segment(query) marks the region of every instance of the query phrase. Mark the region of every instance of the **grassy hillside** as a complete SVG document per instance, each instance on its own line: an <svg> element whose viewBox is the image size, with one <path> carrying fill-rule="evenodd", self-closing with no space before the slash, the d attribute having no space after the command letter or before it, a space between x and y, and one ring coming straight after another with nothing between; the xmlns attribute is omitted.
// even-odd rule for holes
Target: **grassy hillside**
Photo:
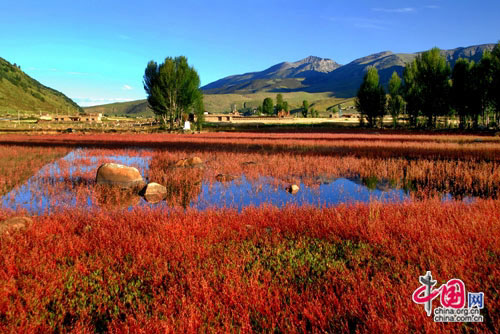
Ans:
<svg viewBox="0 0 500 334"><path fill-rule="evenodd" d="M251 94L208 94L204 95L205 110L213 113L228 112L231 110L231 105L236 104L236 109L241 109L245 105L250 108L259 106L266 97L272 97L275 103L277 93L262 92ZM325 111L329 108L340 103L345 103L349 104L350 100L333 97L331 93L326 92L320 93L292 92L290 93L282 93L284 100L288 102L292 110L300 108L303 100L308 100L311 106L321 112ZM135 101L109 104L83 108L88 112L101 112L108 115L133 116L131 117L144 116L153 116L152 112L147 106L147 100L139 100Z"/></svg>
<svg viewBox="0 0 500 334"><path fill-rule="evenodd" d="M76 103L60 92L45 86L25 74L21 69L0 57L0 114L4 115L9 114L15 114L19 111L28 114L32 114L60 112L76 113L82 110Z"/></svg>
<svg viewBox="0 0 500 334"><path fill-rule="evenodd" d="M87 112L93 112L102 113L110 116L114 116L149 117L153 116L153 112L148 106L146 100L136 100L138 101L122 102L102 105L89 107L85 107L84 110Z"/></svg>

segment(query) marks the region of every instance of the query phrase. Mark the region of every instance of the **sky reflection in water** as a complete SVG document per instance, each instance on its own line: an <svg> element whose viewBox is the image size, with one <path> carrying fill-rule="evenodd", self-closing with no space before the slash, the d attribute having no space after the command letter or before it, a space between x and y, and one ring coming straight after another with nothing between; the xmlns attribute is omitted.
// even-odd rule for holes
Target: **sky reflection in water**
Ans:
<svg viewBox="0 0 500 334"><path fill-rule="evenodd" d="M329 206L341 204L366 203L373 201L378 201L387 203L402 202L410 199L409 193L402 189L395 189L386 184L377 184L376 189L370 189L357 179L337 178L323 180L313 188L300 183L300 191L294 195L290 194L282 186L276 186L271 177L263 177L251 182L243 176L233 181L224 183L218 182L210 183L206 182L202 183L200 192L196 198L189 199L189 207L200 210L204 210L208 208L234 208L240 211L246 207L253 206L270 205L280 207L287 205L298 205ZM23 209L33 214L56 211L60 208L75 207L90 208L98 205L90 194L77 198L74 189L66 189L55 194L48 191L51 185L68 181L74 184L85 182L89 183L87 187L92 187L96 171L103 160L102 156L92 156L92 150L77 149L64 157L44 167L24 184L16 188L1 198L2 207L16 210ZM118 154L110 154L105 157L105 160L138 168L146 181L152 152L147 152L138 156ZM169 204L164 201L157 204L149 204L142 198L133 206L125 207L129 210L138 207L145 206L154 207L158 206L168 208ZM448 200L452 199L450 194L444 194L442 200ZM85 164L78 164L79 159L85 159Z"/></svg>

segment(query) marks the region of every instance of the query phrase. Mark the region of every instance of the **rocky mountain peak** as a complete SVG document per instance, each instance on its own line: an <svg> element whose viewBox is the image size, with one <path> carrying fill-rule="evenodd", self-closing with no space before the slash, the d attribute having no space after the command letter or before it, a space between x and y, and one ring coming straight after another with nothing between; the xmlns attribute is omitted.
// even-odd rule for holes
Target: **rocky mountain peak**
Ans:
<svg viewBox="0 0 500 334"><path fill-rule="evenodd" d="M315 56L310 56L296 62L289 64L293 67L307 66L307 70L317 71L316 72L328 73L341 66L332 60L327 58L323 58Z"/></svg>

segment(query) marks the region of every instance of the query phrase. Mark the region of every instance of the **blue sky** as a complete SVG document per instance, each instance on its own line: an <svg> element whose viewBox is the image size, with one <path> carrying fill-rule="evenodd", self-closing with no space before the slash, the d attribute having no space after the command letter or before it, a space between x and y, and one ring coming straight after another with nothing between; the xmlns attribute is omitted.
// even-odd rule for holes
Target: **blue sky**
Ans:
<svg viewBox="0 0 500 334"><path fill-rule="evenodd" d="M47 86L60 90L81 105L92 105L145 98L142 80L144 69L149 60L161 61L168 56L186 55L190 64L198 70L203 85L229 75L261 70L283 61L295 61L311 55L332 59L343 65L357 58L381 51L408 52L423 51L435 46L445 49L487 43L496 43L500 38L500 1L433 0L389 1L330 1L256 0L226 1L218 0L148 1L109 1L105 0L45 1L1 0L0 5L0 57L20 65L25 72Z"/></svg>

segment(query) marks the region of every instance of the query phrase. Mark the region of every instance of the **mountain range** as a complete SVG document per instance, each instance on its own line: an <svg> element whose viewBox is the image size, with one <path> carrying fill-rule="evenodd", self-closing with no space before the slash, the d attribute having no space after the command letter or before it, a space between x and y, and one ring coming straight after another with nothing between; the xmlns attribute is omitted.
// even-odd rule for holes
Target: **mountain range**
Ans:
<svg viewBox="0 0 500 334"><path fill-rule="evenodd" d="M341 65L330 59L311 56L296 62L284 62L273 66L263 71L230 76L211 83L201 88L205 94L247 94L265 91L270 92L293 92L297 91L314 92L331 92L337 97L351 97L355 95L369 66L373 66L378 69L381 83L386 86L394 70L401 76L406 65L415 59L420 52L410 54L396 53L385 51L357 59L345 65ZM459 58L466 58L478 62L486 50L491 51L496 44L485 44L440 51L452 67Z"/></svg>
<svg viewBox="0 0 500 334"><path fill-rule="evenodd" d="M260 91L279 91L302 90L307 87L307 80L314 80L318 81L327 77L327 74L342 66L330 59L325 59L313 56L294 62L283 62L275 65L263 71L230 76L216 81L201 88L206 94L243 93L254 93Z"/></svg>
<svg viewBox="0 0 500 334"><path fill-rule="evenodd" d="M50 113L57 111L71 114L83 111L76 103L62 93L58 91L43 85L23 72L19 66L13 64L0 57L0 112L4 114L13 114L19 111L25 112L29 114Z"/></svg>
<svg viewBox="0 0 500 334"><path fill-rule="evenodd" d="M295 62L282 62L262 71L229 76L211 83L201 88L205 94L206 108L213 113L226 110L234 103L238 104L258 105L266 95L271 96L279 92L285 93L293 108L299 106L303 98L326 108L333 103L339 103L334 99L354 97L369 66L377 67L382 85L386 85L394 70L401 76L406 65L413 60L420 52L409 54L385 51L357 59L345 65L341 65L330 59L311 56ZM43 85L23 72L17 65L0 58L0 113L13 113L19 111L25 111L33 113L62 111L71 114L82 110L78 105L62 93ZM96 111L117 115L153 115L145 100L84 108L89 111ZM485 44L440 51L452 66L460 58L466 58L476 62L480 60L485 51L494 49L495 44Z"/></svg>

